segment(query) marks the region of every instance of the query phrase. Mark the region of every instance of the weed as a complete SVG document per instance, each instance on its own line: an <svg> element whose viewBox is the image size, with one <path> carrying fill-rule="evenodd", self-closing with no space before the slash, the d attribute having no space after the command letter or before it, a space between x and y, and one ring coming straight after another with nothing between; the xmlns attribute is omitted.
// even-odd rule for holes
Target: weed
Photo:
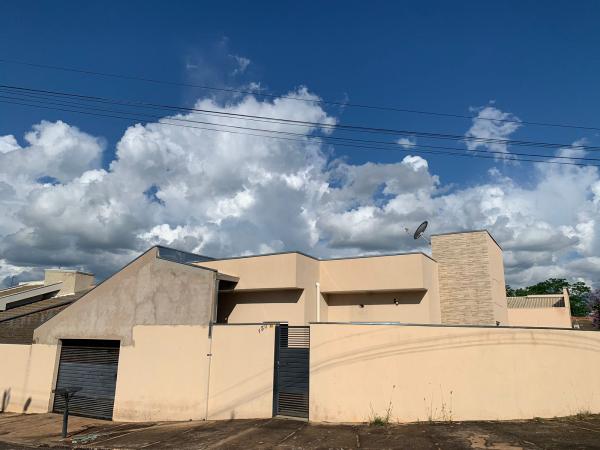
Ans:
<svg viewBox="0 0 600 450"><path fill-rule="evenodd" d="M580 411L576 413L575 417L580 420L582 420L589 419L592 414L590 410L584 409L586 410L580 410Z"/></svg>

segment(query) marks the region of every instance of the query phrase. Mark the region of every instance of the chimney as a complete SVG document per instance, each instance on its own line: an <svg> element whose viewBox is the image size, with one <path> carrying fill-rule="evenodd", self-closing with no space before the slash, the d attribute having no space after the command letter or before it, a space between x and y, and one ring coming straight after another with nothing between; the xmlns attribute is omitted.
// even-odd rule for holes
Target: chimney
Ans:
<svg viewBox="0 0 600 450"><path fill-rule="evenodd" d="M62 283L61 288L57 295L58 296L69 295L91 288L94 282L94 275L90 273L75 270L53 269L45 269L44 285L56 284L57 283Z"/></svg>
<svg viewBox="0 0 600 450"><path fill-rule="evenodd" d="M443 324L496 325L508 325L508 318L502 250L487 230L434 235L431 237L432 255L438 264L441 316Z"/></svg>

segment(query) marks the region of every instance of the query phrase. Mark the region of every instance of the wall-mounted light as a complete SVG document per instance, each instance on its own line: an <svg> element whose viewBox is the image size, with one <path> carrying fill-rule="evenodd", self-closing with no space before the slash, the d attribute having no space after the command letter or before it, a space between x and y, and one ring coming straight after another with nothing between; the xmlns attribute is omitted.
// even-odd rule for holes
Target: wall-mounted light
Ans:
<svg viewBox="0 0 600 450"><path fill-rule="evenodd" d="M395 298L393 300L395 305L397 306L399 305L399 301Z"/></svg>
<svg viewBox="0 0 600 450"><path fill-rule="evenodd" d="M365 308L363 307L366 305L362 304L357 305L361 308Z"/></svg>

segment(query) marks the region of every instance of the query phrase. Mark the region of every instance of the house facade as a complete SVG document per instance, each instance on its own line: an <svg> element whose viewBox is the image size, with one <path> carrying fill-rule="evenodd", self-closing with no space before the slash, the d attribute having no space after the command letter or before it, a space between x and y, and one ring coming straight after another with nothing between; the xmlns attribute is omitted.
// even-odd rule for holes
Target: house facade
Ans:
<svg viewBox="0 0 600 450"><path fill-rule="evenodd" d="M22 300L0 295L11 317L0 318L0 361L10 361L0 372L1 410L32 413L64 410L63 400L52 392L57 387L80 387L69 408L74 414L123 421L255 418L279 415L331 421L368 420L369 406L383 407L394 398L398 420L426 420L428 404L446 404L448 394L464 396L454 419L520 418L563 414L574 405L567 398L545 405L542 412L535 406L532 395L547 398L554 384L538 381L544 369L555 364L557 372L587 360L600 351L600 340L595 333L553 329L558 323L539 320L533 328L523 328L524 317L512 314L505 296L501 248L486 230L432 236L432 256L416 253L322 260L299 252L217 259L155 246L91 290L87 277L67 282L48 276L47 285L73 286L73 297L58 296L28 325L32 335L17 342L1 339L10 322L27 317ZM600 409L600 385L591 387L598 397L587 410ZM531 378L520 380L513 369L518 362ZM486 404L472 400L488 393ZM429 403L417 399L432 397Z"/></svg>

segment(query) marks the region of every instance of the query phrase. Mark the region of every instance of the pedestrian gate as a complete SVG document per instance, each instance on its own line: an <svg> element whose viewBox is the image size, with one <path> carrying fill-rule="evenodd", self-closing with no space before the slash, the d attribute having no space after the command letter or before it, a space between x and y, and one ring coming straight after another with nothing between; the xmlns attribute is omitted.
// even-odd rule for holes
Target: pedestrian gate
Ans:
<svg viewBox="0 0 600 450"><path fill-rule="evenodd" d="M309 374L310 328L306 326L296 326L278 325L276 329L275 359L274 394L274 415L289 416L308 419L309 397Z"/></svg>

